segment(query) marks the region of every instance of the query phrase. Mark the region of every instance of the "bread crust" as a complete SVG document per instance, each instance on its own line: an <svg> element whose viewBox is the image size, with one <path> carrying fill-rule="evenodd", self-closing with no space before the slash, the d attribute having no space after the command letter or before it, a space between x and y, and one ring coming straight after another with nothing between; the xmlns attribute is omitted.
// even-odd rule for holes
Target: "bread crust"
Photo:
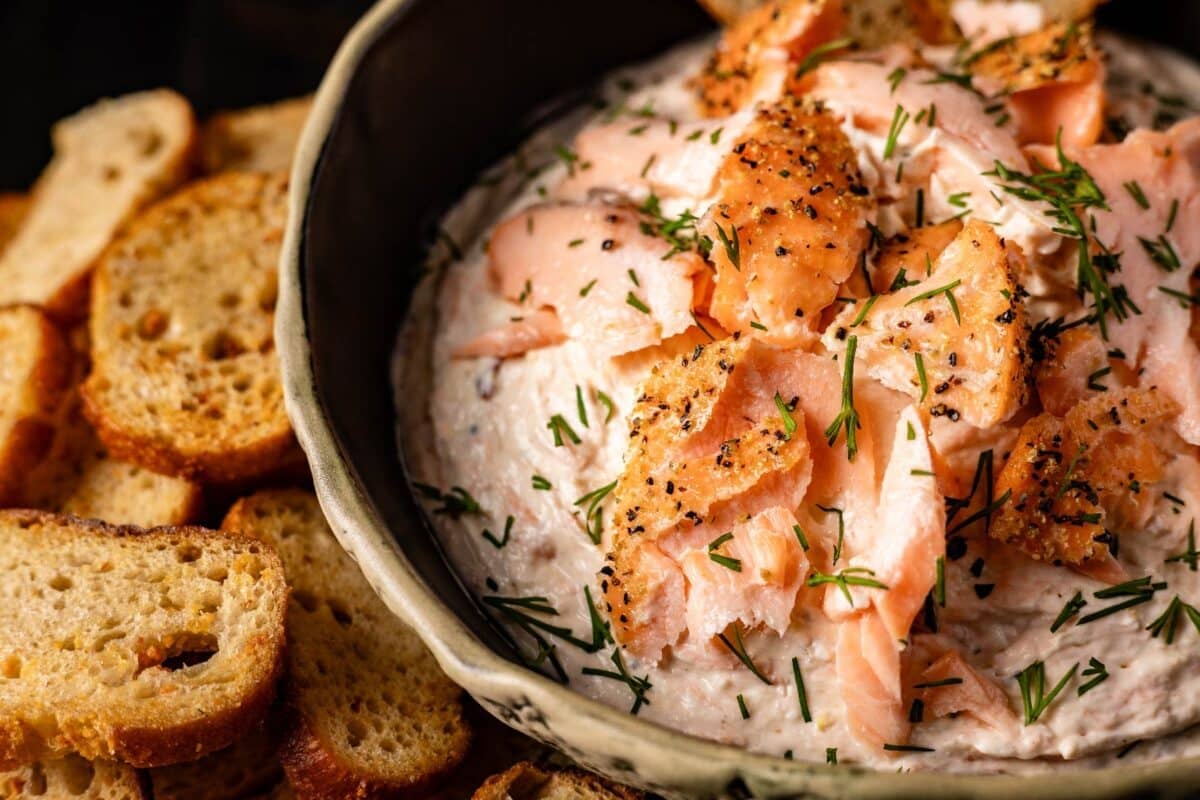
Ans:
<svg viewBox="0 0 1200 800"><path fill-rule="evenodd" d="M579 800L644 800L645 796L642 792L623 786L610 783L597 776L575 768L559 769L544 769L529 761L525 761L514 765L504 772L488 778L473 795L472 800L536 800L543 797L542 789L552 784L570 788Z"/></svg>
<svg viewBox="0 0 1200 800"><path fill-rule="evenodd" d="M0 504L10 505L21 501L24 485L24 476L44 458L53 438L55 413L63 400L71 382L73 353L66 338L54 323L38 308L25 305L13 305L0 308L0 314L8 312L36 314L40 353L29 379L29 384L36 408L34 415L18 420L6 439L0 443Z"/></svg>
<svg viewBox="0 0 1200 800"><path fill-rule="evenodd" d="M139 768L166 766L195 759L233 744L250 728L261 723L267 716L274 701L285 661L285 629L288 589L285 584L278 615L270 624L276 636L256 635L244 658L252 663L269 665L252 693L236 704L182 724L168 727L149 725L117 725L108 730L102 742L80 734L64 724L53 741L48 742L27 724L12 719L0 721L0 769L7 769L41 758L75 752L89 759L103 758L116 759ZM235 531L217 531L194 526L163 526L147 529L34 510L0 510L0 529L12 526L26 528L41 525L68 525L83 535L97 535L114 538L164 539L172 541L182 536L190 540L233 540L257 545L270 568L283 575L283 565L277 553L265 542Z"/></svg>
<svg viewBox="0 0 1200 800"><path fill-rule="evenodd" d="M293 662L291 681L285 681L285 709L280 761L297 796L310 800L339 800L344 797L371 800L424 797L454 771L470 748L470 730L456 703L447 703L442 718L452 714L460 723L459 733L448 742L440 741L435 752L427 742L424 749L437 755L405 770L378 770L364 758L364 763L347 763L344 746L339 748L329 731L346 720L307 717L305 707L312 713L313 705L305 703L305 690L294 681L304 668L296 665L296 654L311 653L319 643L310 635L296 634L307 629L302 625L293 625L290 632ZM268 545L275 542L271 518L281 519L285 513L302 513L304 522L295 523L298 528L320 518L320 509L311 492L295 489L267 490L237 501L222 522L222 530L238 530L251 535L259 532ZM319 556L318 543L328 536L330 545L337 546L328 530L311 533L296 532L279 546L286 567L300 556ZM337 579L342 592L339 598L353 607L353 595L365 591L378 604L368 585L350 586L348 577ZM316 600L326 596L301 580L289 580L299 597L306 593ZM416 690L399 677L396 692ZM330 570L354 569L353 565L324 564ZM386 682L388 674L380 669L373 677ZM421 667L435 668L431 659ZM354 573L352 580L362 582L362 577ZM425 709L432 719L437 712ZM292 613L305 614L296 607ZM363 689L363 697L372 693Z"/></svg>
<svg viewBox="0 0 1200 800"><path fill-rule="evenodd" d="M299 711L291 706L287 714L288 723L280 754L280 758L289 783L299 797L309 800L343 800L348 797L357 800L404 800L422 797L450 773L457 764L456 759L439 773L424 775L418 780L405 784L377 781L356 773L338 760L332 749L312 729Z"/></svg>
<svg viewBox="0 0 1200 800"><path fill-rule="evenodd" d="M137 380L139 375L109 374L105 348L133 346L114 341L117 334L103 327L124 324L111 309L118 301L111 262L135 256L139 244L144 240L161 249L175 243L176 227L186 226L217 209L236 208L248 214L262 214L265 203L278 202L280 193L286 195L286 177L277 173L226 173L193 183L147 210L108 248L98 265L93 282L91 332L93 371L81 388L84 414L112 456L163 474L209 483L228 484L264 477L302 456L286 416L280 410L258 438L239 445L226 440L235 426L229 422L207 429L204 434L226 433L225 441L211 435L202 445L194 441L185 446L182 435L165 424L152 428L131 417L130 410L111 403L103 383ZM263 242L277 242L283 231L265 223L256 232ZM142 368L180 369L179 364L163 361ZM273 342L267 342L263 356L276 359ZM190 419L175 420L178 425L197 420L206 424L198 413Z"/></svg>

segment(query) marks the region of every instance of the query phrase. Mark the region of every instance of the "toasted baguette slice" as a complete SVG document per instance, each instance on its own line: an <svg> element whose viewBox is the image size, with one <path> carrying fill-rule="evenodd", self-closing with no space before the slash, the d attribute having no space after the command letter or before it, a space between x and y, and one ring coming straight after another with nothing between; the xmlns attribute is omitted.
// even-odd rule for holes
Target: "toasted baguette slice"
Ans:
<svg viewBox="0 0 1200 800"><path fill-rule="evenodd" d="M14 193L0 194L0 254L2 254L10 241L15 237L27 213L30 203L28 196Z"/></svg>
<svg viewBox="0 0 1200 800"><path fill-rule="evenodd" d="M489 778L475 793L472 800L640 800L644 797L643 793L630 788L610 783L596 776L578 769L544 769L530 762L521 762L502 773Z"/></svg>
<svg viewBox="0 0 1200 800"><path fill-rule="evenodd" d="M33 203L21 229L0 257L0 303L24 302L42 305L55 316L77 319L85 310L88 272L115 234L138 210L180 184L189 174L197 131L191 108L185 99L168 90L158 90L102 101L56 124L52 132L55 156L35 187Z"/></svg>
<svg viewBox="0 0 1200 800"><path fill-rule="evenodd" d="M92 372L83 387L85 413L112 456L162 473L209 482L233 482L260 476L285 464L296 448L284 407L279 365L273 337L277 263L286 211L287 180L281 175L229 173L193 184L147 212L109 249L96 270L92 302Z"/></svg>
<svg viewBox="0 0 1200 800"><path fill-rule="evenodd" d="M5 600L0 606L0 768L73 752L89 759L117 759L138 767L159 766L196 758L228 745L267 714L282 667L288 590L279 558L271 548L254 539L196 528L135 529L33 511L4 511L0 515L0 585Z"/></svg>
<svg viewBox="0 0 1200 800"><path fill-rule="evenodd" d="M42 311L30 306L13 306L0 309L0 504L10 505L20 500L26 473L43 460L51 444L55 421L66 394L70 379L72 354L64 336Z"/></svg>
<svg viewBox="0 0 1200 800"><path fill-rule="evenodd" d="M414 632L399 622L381 601L330 532L315 498L305 491L264 491L237 502L221 527L255 536L279 550L293 591L288 613L288 699L292 720L285 733L281 759L290 783L300 798L411 796L420 793L461 761L471 738L460 703L461 690L446 678Z"/></svg>
<svg viewBox="0 0 1200 800"><path fill-rule="evenodd" d="M245 171L274 172L289 169L302 130L311 109L312 97L306 96L272 104L218 114L205 124L201 137L201 158L204 171L210 174L225 171Z"/></svg>
<svg viewBox="0 0 1200 800"><path fill-rule="evenodd" d="M231 746L195 761L149 770L149 774L154 800L228 800L232 798L250 798L268 793L285 780L278 758L278 738L269 723L252 730Z"/></svg>
<svg viewBox="0 0 1200 800"><path fill-rule="evenodd" d="M111 457L82 414L77 390L72 390L57 425L49 452L42 464L26 474L23 502L32 507L111 523L144 527L184 524L195 521L202 509L202 488L198 483L185 479L161 475L134 464Z"/></svg>
<svg viewBox="0 0 1200 800"><path fill-rule="evenodd" d="M0 798L7 800L111 800L148 800L149 795L145 793L143 776L136 770L126 765L103 761L89 762L77 756L68 756L61 759L33 763L0 774Z"/></svg>

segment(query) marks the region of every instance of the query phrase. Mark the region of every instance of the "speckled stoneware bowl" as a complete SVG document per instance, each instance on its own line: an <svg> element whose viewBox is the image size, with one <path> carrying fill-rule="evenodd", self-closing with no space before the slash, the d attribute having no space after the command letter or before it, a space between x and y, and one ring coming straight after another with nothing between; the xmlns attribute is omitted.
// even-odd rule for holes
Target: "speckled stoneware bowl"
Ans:
<svg viewBox="0 0 1200 800"><path fill-rule="evenodd" d="M294 167L291 215L283 253L277 337L283 363L288 410L311 465L321 502L338 537L389 607L417 630L448 674L499 718L610 777L678 797L1045 798L1189 796L1200 788L1200 761L1029 779L881 773L847 767L833 768L756 755L673 732L585 698L519 665L448 569L408 490L394 439L389 357L419 269L422 234L481 168L519 143L535 109L625 62L648 57L710 25L689 0L384 0L349 35L324 79ZM1155 20L1155 3L1128 3L1131 18L1114 23L1138 32L1175 31L1177 46L1196 36L1198 2L1160 4L1176 23Z"/></svg>

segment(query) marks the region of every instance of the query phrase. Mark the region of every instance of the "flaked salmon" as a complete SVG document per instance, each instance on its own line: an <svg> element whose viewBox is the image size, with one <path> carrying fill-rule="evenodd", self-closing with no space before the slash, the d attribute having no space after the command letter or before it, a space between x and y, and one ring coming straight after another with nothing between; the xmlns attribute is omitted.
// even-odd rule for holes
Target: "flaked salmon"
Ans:
<svg viewBox="0 0 1200 800"><path fill-rule="evenodd" d="M512 319L509 323L480 335L456 349L453 355L457 358L473 358L486 356L500 358L514 357L529 351L561 343L567 339L561 322L553 310L539 309L525 316Z"/></svg>
<svg viewBox="0 0 1200 800"><path fill-rule="evenodd" d="M716 278L709 313L727 329L750 334L780 346L796 346L813 342L821 311L834 302L839 287L854 271L869 237L865 224L872 205L858 170L856 154L833 116L819 104L786 97L762 109L721 166L717 180L717 198L701 226L713 243L710 257L716 265Z"/></svg>
<svg viewBox="0 0 1200 800"><path fill-rule="evenodd" d="M1118 257L1119 268L1107 280L1135 309L1119 325L1110 320L1108 346L1124 355L1124 363L1138 375L1141 387L1155 386L1182 408L1175 422L1178 433L1191 444L1200 444L1200 349L1188 333L1192 310L1189 281L1192 266L1200 262L1200 227L1186 222L1200 217L1200 120L1192 119L1161 133L1138 129L1119 144L1065 149L1093 178L1108 207L1093 210L1090 236ZM1059 161L1051 148L1032 148L1035 159L1053 169Z"/></svg>
<svg viewBox="0 0 1200 800"><path fill-rule="evenodd" d="M488 247L489 274L499 293L531 311L552 308L566 337L588 341L598 355L616 356L656 344L691 327L694 281L707 268L696 252L671 252L671 245L643 228L638 210L613 204L563 204L535 206L498 225ZM551 343L554 337L495 334L466 346L465 352L484 353L489 340L495 346L490 354L516 355L518 343ZM540 316L539 331L550 325Z"/></svg>
<svg viewBox="0 0 1200 800"><path fill-rule="evenodd" d="M873 519L852 531L846 538L842 563L832 565L831 570L847 569L860 577L865 576L887 588L852 583L845 587L835 582L826 588L825 611L834 620L844 620L870 607L874 609L892 640L904 640L936 579L937 560L945 554L945 519L943 498L939 489L925 428L915 409L909 406L897 421L890 454L874 508Z"/></svg>
<svg viewBox="0 0 1200 800"><path fill-rule="evenodd" d="M675 640L649 637L662 631L622 621L652 618L657 578L638 572L648 545L677 561L685 558L688 551L702 549L743 521L772 508L796 509L803 497L812 471L802 409L792 399L799 388L781 382L772 371L771 352L754 340L724 339L657 366L642 386L630 423L630 440L625 466L615 489L617 503L605 593L614 618L614 635L637 652L656 655Z"/></svg>
<svg viewBox="0 0 1200 800"><path fill-rule="evenodd" d="M841 623L838 629L835 657L835 666L840 696L845 710L846 726L857 740L880 748L885 744L906 744L912 729L903 702L903 688L901 682L901 650L876 612L868 611Z"/></svg>
<svg viewBox="0 0 1200 800"><path fill-rule="evenodd" d="M808 575L809 563L795 530L798 523L793 511L782 507L773 507L758 513L714 538L705 548L687 551L680 561L687 584L687 628L691 637L708 639L722 632L731 624L738 623L747 628L762 627L781 635L789 629L797 597Z"/></svg>
<svg viewBox="0 0 1200 800"><path fill-rule="evenodd" d="M791 80L796 66L817 47L838 38L845 30L846 18L842 0L772 0L746 14L724 32L712 56L697 81L701 113L710 117L728 116L760 100L774 101L780 97Z"/></svg>
<svg viewBox="0 0 1200 800"><path fill-rule="evenodd" d="M1082 565L1109 554L1110 531L1121 527L1138 528L1152 504L1151 488L1163 477L1167 457L1161 435L1178 411L1178 406L1161 392L1126 389L1099 393L1072 408L1063 418L1044 413L1024 424L1016 446L996 481L995 496L1006 500L994 516L990 536L1017 548L1032 558L1054 564Z"/></svg>
<svg viewBox="0 0 1200 800"><path fill-rule="evenodd" d="M881 243L878 251L872 260L871 277L872 294L886 294L927 278L926 272L939 258L941 254L960 233L963 226L961 220L953 219L942 223L908 230L890 237Z"/></svg>
<svg viewBox="0 0 1200 800"><path fill-rule="evenodd" d="M1094 42L1091 24L1058 23L1024 35L1001 40L987 48L967 65L973 74L994 85L998 93L1003 95L1016 121L1020 143L1052 144L1060 137L1065 145L1087 147L1098 140L1104 128L1105 72L1101 54Z"/></svg>
<svg viewBox="0 0 1200 800"><path fill-rule="evenodd" d="M752 109L708 123L682 124L666 118L633 118L585 129L575 140L573 155L576 166L555 191L556 196L581 202L596 192L615 192L641 203L652 195L662 198L685 198L697 202L711 194L717 172L735 142L755 117Z"/></svg>
<svg viewBox="0 0 1200 800"><path fill-rule="evenodd" d="M1044 410L1058 416L1063 416L1079 403L1109 388L1136 386L1137 378L1121 351L1113 349L1090 326L1069 328L1056 335L1035 340L1034 353L1036 364L1034 371L1038 396Z"/></svg>
<svg viewBox="0 0 1200 800"><path fill-rule="evenodd" d="M1015 717L1009 705L1007 696L1002 689L972 666L957 648L945 646L934 637L924 635L917 638L912 649L912 663L906 664L906 673L911 681L909 689L915 699L920 700L923 708L922 721L966 714L1000 731L1013 727Z"/></svg>
<svg viewBox="0 0 1200 800"><path fill-rule="evenodd" d="M838 349L850 334L858 338L858 360L873 378L914 398L931 415L964 420L980 428L1007 421L1027 401L1028 363L1026 348L1029 332L1021 291L1009 262L1014 256L988 224L972 219L936 259L911 278L916 284L864 300L845 308L826 332L824 339L829 349Z"/></svg>

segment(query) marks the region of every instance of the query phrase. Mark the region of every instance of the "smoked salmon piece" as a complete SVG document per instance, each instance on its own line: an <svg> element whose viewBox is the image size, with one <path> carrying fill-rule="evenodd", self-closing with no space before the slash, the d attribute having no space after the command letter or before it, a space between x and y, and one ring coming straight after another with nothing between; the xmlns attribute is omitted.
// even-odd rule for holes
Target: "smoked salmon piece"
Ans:
<svg viewBox="0 0 1200 800"><path fill-rule="evenodd" d="M1123 525L1137 528L1152 505L1151 487L1162 478L1168 455L1164 450L1163 433L1179 409L1173 401L1156 390L1123 389L1104 392L1075 406L1064 418L1044 413L1024 424L1016 446L997 480L993 496L1007 499L993 517L990 536L1017 548L1031 558L1053 564L1081 565L1109 554L1107 529Z"/></svg>
<svg viewBox="0 0 1200 800"><path fill-rule="evenodd" d="M634 545L622 547L619 556L610 552L600 575L600 586L615 637L637 658L657 662L666 647L674 645L686 631L687 615L685 578L678 563L664 554L652 540L640 540Z"/></svg>
<svg viewBox="0 0 1200 800"><path fill-rule="evenodd" d="M886 294L913 282L919 282L926 277L926 270L939 259L940 255L961 232L963 225L960 220L953 219L936 225L912 229L888 238L881 245L873 260L871 279L873 294Z"/></svg>
<svg viewBox="0 0 1200 800"><path fill-rule="evenodd" d="M789 97L759 110L756 118L723 162L717 177L717 198L701 226L713 243L710 256L716 267L716 278L709 313L728 330L751 334L779 346L797 346L813 342L821 311L835 301L839 286L851 276L867 243L868 232L865 223L872 204L858 170L856 153L834 117L818 103Z"/></svg>
<svg viewBox="0 0 1200 800"><path fill-rule="evenodd" d="M703 259L693 252L670 253L672 245L642 228L642 218L634 208L603 204L549 204L533 207L500 224L493 233L488 249L490 278L500 293L532 311L553 309L566 336L588 342L598 356L616 356L656 344L693 326L692 305L695 278L706 270ZM555 337L544 335L552 327L545 317L514 334L510 331L488 334L482 343L472 343L471 350L479 350L490 342L507 355L516 355L519 343L551 343Z"/></svg>
<svg viewBox="0 0 1200 800"><path fill-rule="evenodd" d="M714 52L697 81L701 113L709 117L726 117L759 100L774 101L782 95L796 65L816 48L841 36L845 28L846 18L842 0L772 0L746 14L725 30Z"/></svg>
<svg viewBox="0 0 1200 800"><path fill-rule="evenodd" d="M1079 403L1110 387L1136 386L1137 378L1119 351L1111 349L1092 328L1076 327L1041 341L1037 347L1043 352L1033 354L1037 363L1034 370L1036 387L1043 409L1052 414L1062 416Z"/></svg>
<svg viewBox="0 0 1200 800"><path fill-rule="evenodd" d="M1003 40L990 47L968 67L972 73L996 85L1007 97L1009 107L1017 123L1018 138L1021 143L1054 143L1060 134L1063 145L1086 146L1098 141L1104 127L1105 73L1101 54L1094 42L1092 24L1057 23L1030 34Z"/></svg>
<svg viewBox="0 0 1200 800"><path fill-rule="evenodd" d="M992 681L980 674L962 655L957 649L947 649L927 664L910 666L908 673L914 675L912 689L914 697L921 700L923 707L923 721L966 713L986 725L1002 730L1011 726L1015 720L1005 692ZM913 650L924 649L919 646Z"/></svg>
<svg viewBox="0 0 1200 800"><path fill-rule="evenodd" d="M752 341L727 339L704 346L655 368L643 385L630 419L630 441L623 472L616 487L618 531L634 538L654 540L673 530L687 531L715 520L725 503L738 499L740 513L754 513L760 509L745 508L745 496L752 491L766 489L770 499L761 508L778 505L794 509L800 503L809 479L810 461L802 408L790 405L796 387L776 382L769 351ZM777 392L788 411L786 420L774 398Z"/></svg>
<svg viewBox="0 0 1200 800"><path fill-rule="evenodd" d="M478 336L455 350L454 357L459 358L493 357L504 358L520 355L531 350L555 345L565 341L566 335L556 314L552 310L541 309L521 318L512 320L507 324Z"/></svg>
<svg viewBox="0 0 1200 800"><path fill-rule="evenodd" d="M868 135L855 140L860 146L870 189L879 207L901 216L910 226L920 228L924 222L955 217L968 208L979 218L990 219L1002 209L1026 208L1031 215L1041 215L1045 208L1011 197L994 198L995 185L985 174L994 169L997 160L1013 169L1028 171L1028 161L1017 141L1015 124L985 97L928 69L913 67L898 73L890 65L860 61L827 61L801 82L808 96L822 101L848 127Z"/></svg>
<svg viewBox="0 0 1200 800"><path fill-rule="evenodd" d="M1119 288L1140 313L1132 313L1119 323L1109 315L1107 345L1125 355L1124 364L1137 375L1142 388L1156 387L1182 409L1174 421L1177 432L1190 444L1200 444L1200 348L1188 332L1193 308L1189 299L1191 269L1200 262L1200 227L1187 221L1200 219L1200 119L1190 119L1163 133L1136 129L1120 144L1100 144L1082 148L1065 148L1068 157L1078 162L1094 179L1110 210L1094 209L1091 237L1119 256L1120 269L1108 278L1115 291ZM1039 162L1057 170L1059 161L1052 147L1029 148Z"/></svg>
<svg viewBox="0 0 1200 800"><path fill-rule="evenodd" d="M625 466L615 489L614 529L604 586L616 638L644 657L654 657L674 642L675 628L661 629L640 621L653 621L664 567L643 553L650 546L676 564L687 559L688 550L703 549L739 523L771 508L794 509L800 504L810 479L811 465L803 411L792 399L798 388L776 380L769 349L751 340L723 339L657 366L642 386L630 419L630 440ZM804 570L798 562L787 568L777 565L768 568L773 574L795 576ZM749 546L758 539L747 533L735 547ZM716 615L696 612L697 619ZM655 571L646 573L648 562Z"/></svg>
<svg viewBox="0 0 1200 800"><path fill-rule="evenodd" d="M795 532L798 520L790 509L775 507L761 512L716 538L706 548L690 550L680 561L687 583L687 628L691 637L708 639L720 633L738 621L746 628L761 626L782 635L788 630L798 594L808 576L809 562Z"/></svg>
<svg viewBox="0 0 1200 800"><path fill-rule="evenodd" d="M573 142L577 163L589 165L587 169L575 168L555 191L556 196L565 199L583 201L596 191L616 192L640 203L652 195L661 198L686 198L696 202L710 195L717 172L733 145L754 117L753 111L746 111L709 123L679 123L664 118L642 119L624 119L605 125L586 128Z"/></svg>
<svg viewBox="0 0 1200 800"><path fill-rule="evenodd" d="M840 695L843 702L847 727L858 741L880 748L885 744L906 744L912 729L903 702L903 688L901 684L901 653L899 643L893 639L877 613L869 611L839 624L835 654L835 668Z"/></svg>
<svg viewBox="0 0 1200 800"><path fill-rule="evenodd" d="M844 620L868 608L873 608L891 638L896 641L906 639L913 622L935 582L937 559L945 555L945 514L943 497L939 489L925 429L915 407L909 406L897 420L889 457L877 498L868 502L875 514L857 512L855 518L863 521L850 526L844 546L843 563L831 565L831 569L850 568L888 588L849 585L846 592L837 584L827 587L824 607L827 615L836 621Z"/></svg>
<svg viewBox="0 0 1200 800"><path fill-rule="evenodd" d="M1027 400L1028 367L1026 349L1029 331L1020 290L1010 263L1011 254L989 224L972 219L937 259L928 278L920 271L917 284L846 307L825 333L826 346L836 350L850 333L858 337L858 363L884 385L908 394L933 416L964 420L977 427L988 427L1008 420Z"/></svg>

